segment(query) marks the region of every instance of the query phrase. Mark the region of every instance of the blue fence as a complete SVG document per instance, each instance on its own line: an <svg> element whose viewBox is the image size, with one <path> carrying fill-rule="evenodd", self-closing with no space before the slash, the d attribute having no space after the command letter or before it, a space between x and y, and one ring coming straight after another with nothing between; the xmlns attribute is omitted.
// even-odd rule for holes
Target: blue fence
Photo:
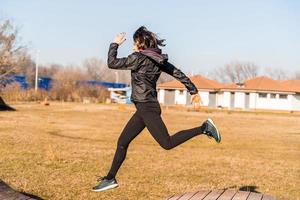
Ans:
<svg viewBox="0 0 300 200"><path fill-rule="evenodd" d="M117 83L107 82L103 82L91 80L87 81L85 81L85 83L96 86L101 86L109 88L123 88L128 87L128 85L123 83Z"/></svg>
<svg viewBox="0 0 300 200"><path fill-rule="evenodd" d="M39 89L43 89L49 91L52 87L52 82L53 82L51 78L47 77L40 77L38 80L38 87Z"/></svg>
<svg viewBox="0 0 300 200"><path fill-rule="evenodd" d="M123 88L128 87L128 85L123 83L102 82L99 81L90 80L88 81L79 81L76 83L81 84L87 84L95 86L101 86L109 88ZM29 87L28 81L27 80L25 76L21 75L15 75L5 82L5 84L10 84L15 82L18 83L23 90L27 90ZM38 88L41 89L49 91L52 88L53 84L53 79L49 77L39 77L38 82Z"/></svg>
<svg viewBox="0 0 300 200"><path fill-rule="evenodd" d="M27 81L25 76L15 75L13 76L12 76L8 79L5 80L1 82L1 84L6 85L8 85L14 83L18 83L20 85L21 89L25 90L28 89L29 85Z"/></svg>

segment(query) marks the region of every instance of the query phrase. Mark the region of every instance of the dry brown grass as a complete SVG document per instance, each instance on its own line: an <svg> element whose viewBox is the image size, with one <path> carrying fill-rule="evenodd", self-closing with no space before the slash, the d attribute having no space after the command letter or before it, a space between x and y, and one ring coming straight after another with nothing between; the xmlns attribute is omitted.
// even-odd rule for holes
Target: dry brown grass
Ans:
<svg viewBox="0 0 300 200"><path fill-rule="evenodd" d="M132 106L121 109L117 106L105 105L66 103L52 103L47 108L39 104L26 104L12 105L20 111L14 112L0 112L0 178L19 190L48 199L107 199L111 200L140 199L161 199L176 193L188 191L194 191L200 188L210 189L217 188L238 188L246 186L257 186L257 191L285 199L300 199L300 116L291 114L268 114L213 112L188 112L169 109L163 111L163 118L171 133L196 126L208 117L212 117L220 128L224 140L219 145L203 136L196 137L184 144L170 151L165 151L157 145L146 129L134 140L129 149L128 156L118 174L119 188L101 193L94 193L89 190L95 185L96 176L105 175L110 166L115 149L118 135L134 111Z"/></svg>

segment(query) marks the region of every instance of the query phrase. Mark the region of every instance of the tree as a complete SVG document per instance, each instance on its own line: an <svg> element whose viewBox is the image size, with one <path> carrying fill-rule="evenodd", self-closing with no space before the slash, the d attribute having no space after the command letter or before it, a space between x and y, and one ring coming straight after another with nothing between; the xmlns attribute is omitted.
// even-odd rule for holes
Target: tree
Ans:
<svg viewBox="0 0 300 200"><path fill-rule="evenodd" d="M55 99L67 101L70 101L74 99L72 99L72 95L76 90L78 86L78 82L87 80L87 76L86 73L84 73L82 69L76 66L68 66L61 68L54 74L53 79L54 80L52 92L55 94Z"/></svg>
<svg viewBox="0 0 300 200"><path fill-rule="evenodd" d="M275 68L276 69L272 68L266 68L265 73L265 74L271 78L275 79L276 80L284 80L288 79L288 75L286 73L283 69Z"/></svg>
<svg viewBox="0 0 300 200"><path fill-rule="evenodd" d="M17 38L18 36L18 31L14 28L9 20L4 20L6 21L0 22L0 81L3 81L2 82L6 79L8 79L10 75L17 72L21 62L23 62L26 55L25 47L18 44Z"/></svg>
<svg viewBox="0 0 300 200"><path fill-rule="evenodd" d="M130 71L128 70L117 70L109 69L104 61L101 60L97 58L88 58L90 59L86 59L83 63L83 67L87 70L87 74L88 74L90 79L98 81L115 82L125 83L129 84L130 82Z"/></svg>
<svg viewBox="0 0 300 200"><path fill-rule="evenodd" d="M9 20L3 20L5 21L0 21L0 110L12 110L12 108L6 105L4 101L1 96L1 91L3 87L5 87L6 80L10 78L10 76L18 71L19 64L22 62L26 53L24 47L18 44L17 37L18 39L18 33L17 29L13 26Z"/></svg>
<svg viewBox="0 0 300 200"><path fill-rule="evenodd" d="M300 72L296 72L295 76L295 80L296 79L300 80Z"/></svg>
<svg viewBox="0 0 300 200"><path fill-rule="evenodd" d="M232 82L233 83L241 83L248 79L254 78L258 76L259 67L253 63L249 62L232 62L222 67L215 69L213 73L212 74L213 77L221 82L226 83Z"/></svg>

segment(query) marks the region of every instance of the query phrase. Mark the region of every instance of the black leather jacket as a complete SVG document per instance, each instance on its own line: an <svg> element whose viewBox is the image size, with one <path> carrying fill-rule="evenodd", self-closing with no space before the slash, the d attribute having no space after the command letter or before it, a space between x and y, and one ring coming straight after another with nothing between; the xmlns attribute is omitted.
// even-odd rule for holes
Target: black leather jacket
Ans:
<svg viewBox="0 0 300 200"><path fill-rule="evenodd" d="M127 70L131 70L131 82L132 90L131 101L136 102L157 102L157 96L156 83L162 71L167 73L175 78L185 85L190 94L194 94L198 93L198 90L188 77L184 73L168 62L168 58L166 54L161 54L161 49L148 49L133 53L127 57L121 58L117 58L117 50L119 45L116 43L111 43L108 54L108 67L112 69Z"/></svg>

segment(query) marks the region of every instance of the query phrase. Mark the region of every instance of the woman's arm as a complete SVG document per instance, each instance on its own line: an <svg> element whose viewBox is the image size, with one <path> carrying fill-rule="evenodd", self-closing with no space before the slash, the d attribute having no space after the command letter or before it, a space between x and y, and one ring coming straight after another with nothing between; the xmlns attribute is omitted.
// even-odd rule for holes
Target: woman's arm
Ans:
<svg viewBox="0 0 300 200"><path fill-rule="evenodd" d="M115 43L111 43L109 48L107 64L109 68L113 69L128 70L136 69L138 61L138 56L134 53L130 55L127 57L121 58L117 58L117 52L119 45L120 44L113 42Z"/></svg>
<svg viewBox="0 0 300 200"><path fill-rule="evenodd" d="M123 33L119 33L115 38L113 42L114 43L111 43L109 48L108 57L107 63L109 68L113 69L128 70L134 69L137 65L138 60L138 56L134 53L124 58L117 58L117 51L119 46L126 40L125 35L127 34Z"/></svg>
<svg viewBox="0 0 300 200"><path fill-rule="evenodd" d="M187 89L190 93L192 95L198 94L198 91L196 87L186 75L180 70L170 63L168 62L166 62L163 66L162 64L161 70L167 73L172 76L178 80L183 84L184 84Z"/></svg>

